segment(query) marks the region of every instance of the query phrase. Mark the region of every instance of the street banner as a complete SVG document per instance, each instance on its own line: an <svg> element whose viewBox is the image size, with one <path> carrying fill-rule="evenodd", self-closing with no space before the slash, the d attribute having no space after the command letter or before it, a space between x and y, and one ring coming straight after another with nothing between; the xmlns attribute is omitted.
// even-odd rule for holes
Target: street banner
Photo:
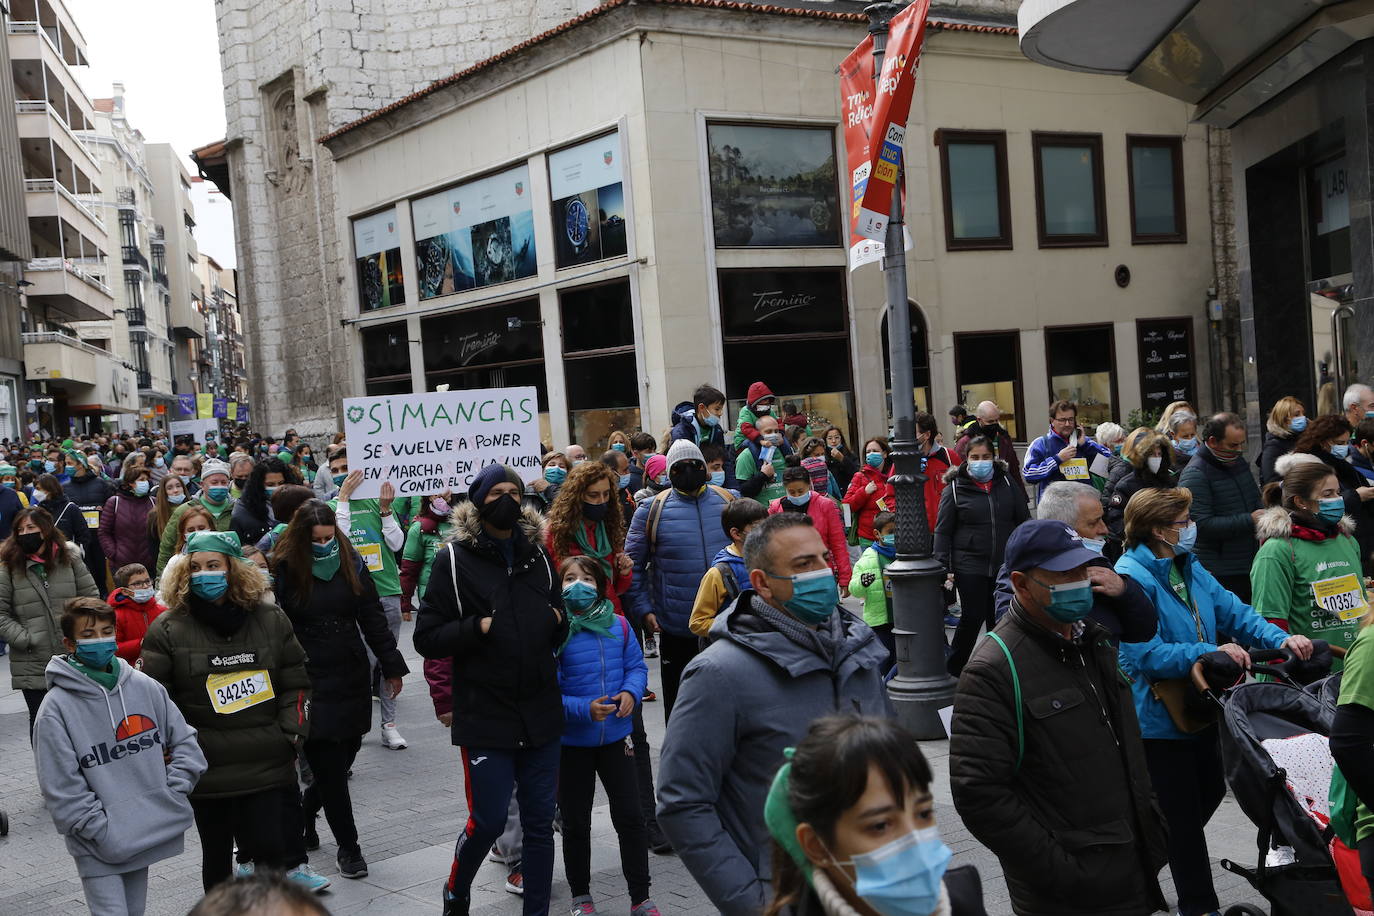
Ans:
<svg viewBox="0 0 1374 916"><path fill-rule="evenodd" d="M489 464L500 463L515 469L527 483L540 475L539 407L535 387L459 390L431 393L344 398L345 436L349 448L350 470L363 470L364 478L354 498L377 498L383 481L391 481L398 496L437 494L449 489L455 494L467 492L476 473Z"/></svg>
<svg viewBox="0 0 1374 916"><path fill-rule="evenodd" d="M840 66L845 123L845 141L852 191L851 236L882 243L886 231L893 191L900 173L906 126L914 91L915 77L924 38L929 0L915 0L891 19L881 74L875 86L872 76L873 37L868 35ZM875 259L871 247L856 253L868 260ZM851 260L856 255L851 243Z"/></svg>
<svg viewBox="0 0 1374 916"><path fill-rule="evenodd" d="M213 417L220 419L225 418L227 414L227 398L216 397L212 399L212 409Z"/></svg>
<svg viewBox="0 0 1374 916"><path fill-rule="evenodd" d="M224 417L224 418L231 422L235 422L237 417L237 402L232 400L228 400Z"/></svg>
<svg viewBox="0 0 1374 916"><path fill-rule="evenodd" d="M178 415L183 418L194 418L196 415L196 399L194 394L180 394L176 396L177 402Z"/></svg>
<svg viewBox="0 0 1374 916"><path fill-rule="evenodd" d="M250 421L250 412L249 405L245 404L239 404L237 408L237 415L236 419L239 424L248 424Z"/></svg>
<svg viewBox="0 0 1374 916"><path fill-rule="evenodd" d="M197 413L197 419L213 419L214 415L214 399L212 393L199 393L196 395Z"/></svg>

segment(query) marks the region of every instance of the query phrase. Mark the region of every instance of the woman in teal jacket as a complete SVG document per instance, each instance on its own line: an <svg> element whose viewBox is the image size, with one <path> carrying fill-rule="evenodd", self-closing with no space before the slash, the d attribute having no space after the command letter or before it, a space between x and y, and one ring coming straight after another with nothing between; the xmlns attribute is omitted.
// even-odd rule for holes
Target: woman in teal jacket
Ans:
<svg viewBox="0 0 1374 916"><path fill-rule="evenodd" d="M1260 648L1288 647L1304 659L1311 653L1311 642L1302 636L1289 636L1219 584L1191 552L1197 527L1188 517L1193 496L1187 488L1141 490L1130 500L1125 513L1125 552L1115 565L1116 573L1129 577L1144 589L1158 611L1158 631L1151 641L1120 644L1121 670L1130 678L1152 783L1169 827L1169 862L1179 899L1179 916L1202 916L1218 910L1204 828L1226 793L1216 725L1192 735L1179 730L1151 689L1156 682L1187 676L1193 664L1204 655L1221 650L1244 668L1250 664L1245 646ZM1218 645L1218 631L1225 633L1235 642Z"/></svg>

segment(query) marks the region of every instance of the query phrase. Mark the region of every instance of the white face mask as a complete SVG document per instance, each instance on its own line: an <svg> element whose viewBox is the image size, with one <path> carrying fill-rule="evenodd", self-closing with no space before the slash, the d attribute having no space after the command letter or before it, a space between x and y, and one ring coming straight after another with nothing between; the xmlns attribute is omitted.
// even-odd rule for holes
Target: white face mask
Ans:
<svg viewBox="0 0 1374 916"><path fill-rule="evenodd" d="M1156 456L1152 456L1147 459L1147 465L1151 473L1158 473L1162 464L1162 457L1157 455Z"/></svg>

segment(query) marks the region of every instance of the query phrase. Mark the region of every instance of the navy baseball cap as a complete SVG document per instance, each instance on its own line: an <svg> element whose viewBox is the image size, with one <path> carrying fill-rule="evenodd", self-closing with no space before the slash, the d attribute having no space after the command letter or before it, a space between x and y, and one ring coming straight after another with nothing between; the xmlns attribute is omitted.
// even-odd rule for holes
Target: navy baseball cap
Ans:
<svg viewBox="0 0 1374 916"><path fill-rule="evenodd" d="M1030 569L1039 568L1057 572L1067 571L1100 559L1100 555L1085 548L1079 535L1065 523L1051 520L1031 520L1020 525L1010 536L1005 549L1005 565L1008 571L1024 572Z"/></svg>

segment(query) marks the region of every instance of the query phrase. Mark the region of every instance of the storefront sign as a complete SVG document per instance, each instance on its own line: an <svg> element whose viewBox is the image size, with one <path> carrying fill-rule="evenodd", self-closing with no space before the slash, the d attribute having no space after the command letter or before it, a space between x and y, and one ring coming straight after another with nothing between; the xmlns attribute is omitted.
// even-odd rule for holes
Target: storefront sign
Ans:
<svg viewBox="0 0 1374 916"><path fill-rule="evenodd" d="M394 208L352 221L361 310L368 311L404 303L404 285L399 236Z"/></svg>
<svg viewBox="0 0 1374 916"><path fill-rule="evenodd" d="M728 338L751 338L761 334L807 334L845 331L847 326L843 271L837 269L769 270L733 269L719 271L721 309L724 336Z"/></svg>
<svg viewBox="0 0 1374 916"><path fill-rule="evenodd" d="M1145 412L1159 411L1177 399L1194 403L1194 379L1192 353L1192 318L1176 318L1137 320L1137 328L1142 408Z"/></svg>
<svg viewBox="0 0 1374 916"><path fill-rule="evenodd" d="M617 132L550 154L548 158L557 267L565 267L626 254L627 249L620 139Z"/></svg>
<svg viewBox="0 0 1374 916"><path fill-rule="evenodd" d="M421 300L532 276L536 271L533 213L528 166L522 166L412 201L412 213Z"/></svg>
<svg viewBox="0 0 1374 916"><path fill-rule="evenodd" d="M1342 157L1312 168L1313 179L1318 186L1318 199L1311 204L1315 210L1316 235L1324 235L1350 226L1350 214L1346 175L1346 160Z"/></svg>
<svg viewBox="0 0 1374 916"><path fill-rule="evenodd" d="M365 478L355 494L357 498L377 498L383 481L391 481L398 495L418 495L467 492L475 475L485 466L499 462L516 470L527 482L540 474L539 411L535 387L463 390L418 394L344 398L345 434L350 446L351 469L362 469Z"/></svg>

